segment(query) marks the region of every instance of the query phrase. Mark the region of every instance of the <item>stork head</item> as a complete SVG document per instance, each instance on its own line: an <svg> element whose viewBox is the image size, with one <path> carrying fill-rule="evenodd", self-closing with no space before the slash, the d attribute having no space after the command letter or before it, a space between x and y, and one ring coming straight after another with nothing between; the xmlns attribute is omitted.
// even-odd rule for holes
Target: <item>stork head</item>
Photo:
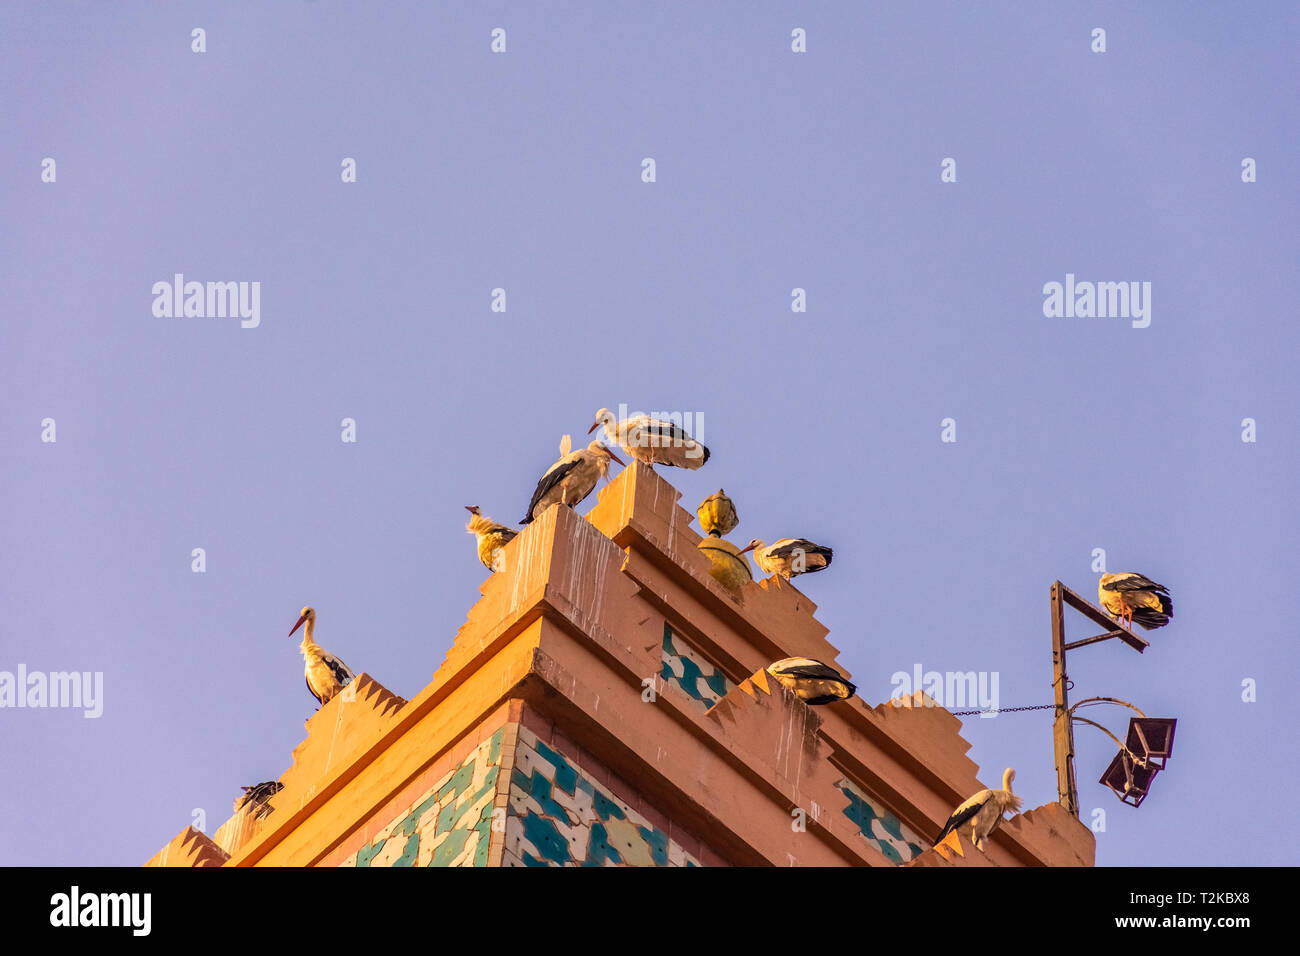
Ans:
<svg viewBox="0 0 1300 956"><path fill-rule="evenodd" d="M289 633L291 637L305 622L314 627L316 617L316 613L313 607L309 606L304 606L301 611L299 619Z"/></svg>
<svg viewBox="0 0 1300 956"><path fill-rule="evenodd" d="M593 425L589 428L588 435L595 431L597 427L604 425L607 427L611 427L615 424L615 420L614 416L610 410L606 408L601 408L596 414L596 419Z"/></svg>
<svg viewBox="0 0 1300 956"><path fill-rule="evenodd" d="M597 454L604 458L611 459L621 465L625 464L603 441L597 440L592 442L588 446L588 450ZM604 462L607 468L608 463Z"/></svg>
<svg viewBox="0 0 1300 956"><path fill-rule="evenodd" d="M472 517L466 526L467 533L476 534L476 535L490 530L494 524L491 519L482 515L479 506L465 506L467 510L471 512Z"/></svg>
<svg viewBox="0 0 1300 956"><path fill-rule="evenodd" d="M743 554L752 550L761 549L766 546L764 542L761 539L753 538L747 546L740 551L739 554Z"/></svg>
<svg viewBox="0 0 1300 956"><path fill-rule="evenodd" d="M997 799L1001 812L1019 812L1022 805L1022 798L1014 794L1011 789L1012 782L1015 776L1015 769L1006 767L1003 778L1003 792Z"/></svg>

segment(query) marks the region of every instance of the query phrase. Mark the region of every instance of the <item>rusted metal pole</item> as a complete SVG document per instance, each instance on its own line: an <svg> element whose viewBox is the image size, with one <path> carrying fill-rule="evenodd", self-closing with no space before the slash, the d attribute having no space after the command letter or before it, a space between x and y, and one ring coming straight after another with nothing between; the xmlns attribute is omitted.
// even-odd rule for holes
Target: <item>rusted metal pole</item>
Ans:
<svg viewBox="0 0 1300 956"><path fill-rule="evenodd" d="M1123 638L1128 632L1121 630L1115 630L1107 633L1094 636L1069 643L1065 645L1067 651L1080 647L1114 638Z"/></svg>
<svg viewBox="0 0 1300 956"><path fill-rule="evenodd" d="M1053 730L1059 801L1071 814L1078 818L1077 786L1074 769L1074 737L1068 699L1068 676L1066 670L1065 626L1064 617L1064 585L1058 580L1051 587L1051 602L1053 653L1053 682L1056 710Z"/></svg>

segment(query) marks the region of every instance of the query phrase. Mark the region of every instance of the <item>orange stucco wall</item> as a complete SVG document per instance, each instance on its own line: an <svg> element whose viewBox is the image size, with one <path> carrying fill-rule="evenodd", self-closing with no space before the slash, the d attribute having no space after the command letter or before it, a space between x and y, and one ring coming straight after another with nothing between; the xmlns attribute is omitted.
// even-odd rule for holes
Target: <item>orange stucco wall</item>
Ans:
<svg viewBox="0 0 1300 956"><path fill-rule="evenodd" d="M434 846L461 846L462 837L438 828L470 808L480 829L495 812L488 851L465 851L490 866L532 861L653 861L708 865L895 865L897 852L937 833L952 807L982 787L957 720L942 708L848 701L812 709L763 673L767 662L802 655L834 664L837 654L807 597L789 584L779 590L757 581L732 594L715 581L675 489L657 474L633 464L604 489L587 519L560 505L549 509L504 548L502 568L483 582L481 594L429 684L410 702L397 698L367 674L311 718L267 818L234 817L210 839L184 830L151 863L191 865L333 865L356 859L359 850L387 860L394 852L375 849L395 820L412 849L395 858L429 860ZM917 854L914 865L1092 865L1091 831L1052 804L1004 823L983 852ZM717 674L726 694L705 704L664 678L665 627ZM481 752L472 773L461 762L499 732L499 768L490 775ZM454 778L461 790L438 797L435 783ZM521 760L552 775L516 775ZM521 728L534 744L519 758ZM883 825L904 837L875 840ZM871 803L850 800L844 781Z"/></svg>

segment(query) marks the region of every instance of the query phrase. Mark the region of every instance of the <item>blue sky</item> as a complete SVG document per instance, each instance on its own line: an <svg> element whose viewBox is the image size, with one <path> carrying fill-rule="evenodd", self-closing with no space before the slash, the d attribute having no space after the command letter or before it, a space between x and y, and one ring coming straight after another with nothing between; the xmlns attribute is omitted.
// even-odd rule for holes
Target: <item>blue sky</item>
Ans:
<svg viewBox="0 0 1300 956"><path fill-rule="evenodd" d="M319 609L318 641L406 697L426 685L477 594L483 571L463 530L466 503L513 522L565 431L580 436L601 406L702 413L712 459L699 473L668 472L688 509L721 485L740 507L739 539L805 536L835 547L834 567L802 583L867 702L887 700L896 670L996 671L1002 706L1051 703L1048 589L1055 578L1094 600L1093 548L1104 548L1110 570L1139 570L1173 589L1176 617L1141 657L1111 641L1072 659L1075 696L1117 696L1179 721L1175 758L1138 812L1095 784L1115 746L1089 727L1078 730L1081 808L1106 810L1099 864L1295 864L1280 796L1296 788L1295 649L1297 180L1293 5L929 4L386 5L381 11L323 1L275 4L9 4L0 9L0 272L7 298L0 330L0 670L104 672L104 711L0 709L0 864L140 864L204 808L211 831L242 785L281 774L313 708L290 629L304 603ZM1028 807L1055 799L1050 712L967 719L965 733L986 785L1012 764ZM191 280L260 282L261 320L155 317L151 287L179 272ZM1044 285L1077 280L1151 282L1151 320L1044 317ZM507 29L507 53L489 52L492 28ZM790 51L792 28L807 30L807 53ZM344 157L357 160L357 183L340 182ZM206 53L191 53L192 28L206 29ZM356 420L357 442L340 441L342 418ZM507 312L490 311L492 289L506 289ZM791 312L793 288L806 289L807 312ZM942 419L955 419L957 442L940 441ZM1091 52L1093 28L1106 29L1106 53ZM956 159L957 182L939 181L946 157ZM1257 182L1242 183L1243 158L1256 160ZM191 573L191 549L202 547L207 571ZM1126 714L1087 714L1122 730Z"/></svg>

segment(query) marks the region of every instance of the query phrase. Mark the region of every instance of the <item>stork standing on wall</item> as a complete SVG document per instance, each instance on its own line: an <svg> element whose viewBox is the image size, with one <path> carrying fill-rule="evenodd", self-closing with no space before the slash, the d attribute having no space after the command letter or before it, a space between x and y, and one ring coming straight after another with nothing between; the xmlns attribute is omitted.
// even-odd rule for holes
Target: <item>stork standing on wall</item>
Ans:
<svg viewBox="0 0 1300 956"><path fill-rule="evenodd" d="M481 514L479 506L465 506L472 516L466 527L467 532L475 534L477 542L477 550L481 563L495 572L500 564L500 550L519 533Z"/></svg>
<svg viewBox="0 0 1300 956"><path fill-rule="evenodd" d="M587 447L576 452L567 452L571 438L566 434L561 441L561 458L546 471L538 483L521 524L529 524L551 505L557 502L574 507L588 496L600 479L608 475L610 460L624 464L602 441L593 441Z"/></svg>
<svg viewBox="0 0 1300 956"><path fill-rule="evenodd" d="M776 576L778 588L783 577L787 581L793 576L822 570L830 565L833 555L832 548L820 546L806 539L781 539L769 546L755 537L741 553L753 550L755 561L764 572Z"/></svg>
<svg viewBox="0 0 1300 956"><path fill-rule="evenodd" d="M273 811L268 802L277 793L283 789L283 785L277 781L266 781L250 786L241 786L242 795L236 798L233 811L238 812L247 805L255 818L261 818Z"/></svg>
<svg viewBox="0 0 1300 956"><path fill-rule="evenodd" d="M305 623L304 635L300 647L305 663L305 678L309 690L322 706L353 680L355 675L339 658L323 650L313 639L316 612L310 605L302 609L299 619L289 633L290 637Z"/></svg>
<svg viewBox="0 0 1300 956"><path fill-rule="evenodd" d="M957 807L934 842L936 846L950 833L956 831L968 821L971 825L971 841L975 848L982 851L984 842L1001 823L1004 813L1020 811L1021 798L1013 793L1011 788L1015 775L1015 769L1007 767L1004 772L1001 790L985 789L976 794Z"/></svg>
<svg viewBox="0 0 1300 956"><path fill-rule="evenodd" d="M1099 600L1103 608L1122 624L1126 621L1130 630L1134 621L1147 630L1165 626L1172 618L1172 601L1167 588L1138 573L1124 572L1102 575L1099 582Z"/></svg>
<svg viewBox="0 0 1300 956"><path fill-rule="evenodd" d="M708 461L710 454L709 450L672 422L667 422L642 415L618 421L609 409L603 408L596 413L596 420L589 430L588 435L603 424L607 440L619 445L629 456L649 466L658 463L695 470Z"/></svg>
<svg viewBox="0 0 1300 956"><path fill-rule="evenodd" d="M768 673L793 691L802 700L811 705L822 705L849 698L855 693L856 687L830 666L812 659L793 657L772 663L766 669Z"/></svg>

